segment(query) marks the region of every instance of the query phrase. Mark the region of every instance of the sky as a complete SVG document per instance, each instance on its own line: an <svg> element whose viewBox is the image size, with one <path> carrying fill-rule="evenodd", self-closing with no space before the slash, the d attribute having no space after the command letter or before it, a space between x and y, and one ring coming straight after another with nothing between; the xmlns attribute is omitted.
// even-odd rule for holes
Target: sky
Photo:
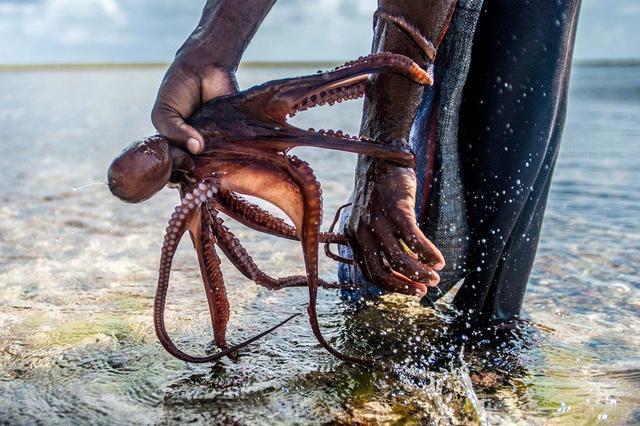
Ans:
<svg viewBox="0 0 640 426"><path fill-rule="evenodd" d="M172 59L177 49L195 26L200 16L205 0L0 0L0 64L122 62L166 62ZM373 0L278 0L256 35L243 59L252 61L341 60L359 56L369 51L371 38L371 17L377 2ZM576 42L575 59L607 59L640 58L640 0L583 0Z"/></svg>

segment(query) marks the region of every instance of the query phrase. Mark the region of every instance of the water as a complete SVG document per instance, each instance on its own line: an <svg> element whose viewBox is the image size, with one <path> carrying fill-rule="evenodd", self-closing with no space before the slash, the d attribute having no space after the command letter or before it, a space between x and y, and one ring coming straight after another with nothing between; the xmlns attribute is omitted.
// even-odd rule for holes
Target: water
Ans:
<svg viewBox="0 0 640 426"><path fill-rule="evenodd" d="M316 344L304 315L243 351L238 364L226 360L213 365L187 365L168 356L156 341L152 326L152 302L163 230L178 194L168 189L141 205L125 205L111 196L104 184L107 165L126 143L152 133L148 115L162 71L154 69L0 73L0 423L92 423L111 424L188 422L262 424L285 422L353 424L419 422L439 424L498 423L640 423L640 186L640 80L638 67L575 68L567 124L539 249L526 300L526 314L536 325L501 341L469 343L464 351L446 338L451 319L445 300L436 311L423 308L404 296L394 296L356 310L340 303L335 292L322 291L319 318L332 343L346 352L388 356L395 367L369 370L337 361ZM228 340L235 343L306 307L306 289L292 289L274 293L250 283L225 262L224 269L232 310ZM187 242L182 244L174 264L167 325L181 347L200 354L210 348L210 324L193 251ZM325 192L325 224L352 189L354 156L325 151L300 150L316 172ZM259 234L227 221L258 263L274 276L303 272L299 245ZM338 128L356 134L361 104L352 102L301 114L294 121L301 126ZM252 70L239 74L242 87L268 79L310 72L297 69ZM321 269L324 279L333 279L336 265L323 259Z"/></svg>

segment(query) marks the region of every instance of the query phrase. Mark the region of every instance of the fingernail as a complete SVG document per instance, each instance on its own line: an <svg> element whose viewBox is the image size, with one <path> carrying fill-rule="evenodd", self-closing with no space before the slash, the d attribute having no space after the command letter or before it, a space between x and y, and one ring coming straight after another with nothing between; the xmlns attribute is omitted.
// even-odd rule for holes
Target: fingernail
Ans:
<svg viewBox="0 0 640 426"><path fill-rule="evenodd" d="M188 150L192 153L194 154L198 154L202 149L202 143L196 139L194 138L189 138L186 145Z"/></svg>
<svg viewBox="0 0 640 426"><path fill-rule="evenodd" d="M442 261L433 261L429 263L429 266L436 271L439 271L443 269L446 265L444 261L444 260Z"/></svg>
<svg viewBox="0 0 640 426"><path fill-rule="evenodd" d="M427 287L424 285L420 283L420 286L416 285L415 290L415 296L420 299L426 295L428 291Z"/></svg>

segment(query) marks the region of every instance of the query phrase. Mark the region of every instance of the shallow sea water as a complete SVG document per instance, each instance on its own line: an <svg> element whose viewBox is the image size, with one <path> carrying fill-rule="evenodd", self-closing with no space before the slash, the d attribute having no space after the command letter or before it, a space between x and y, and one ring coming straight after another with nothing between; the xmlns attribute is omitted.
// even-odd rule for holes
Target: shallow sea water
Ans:
<svg viewBox="0 0 640 426"><path fill-rule="evenodd" d="M369 370L339 362L318 346L303 315L242 351L238 363L225 360L212 365L189 365L171 358L158 344L152 327L152 303L163 231L173 206L178 202L176 190L167 189L141 205L127 205L112 197L104 183L109 162L127 143L153 133L148 116L162 70L100 70L0 73L0 423L129 424L194 422L221 424L325 423L342 424L463 424L476 423L511 424L640 423L640 119L640 69L634 67L574 68L566 130L552 188L539 251L525 303L525 315L535 324L502 339L476 342L461 349L446 336L453 317L444 299L435 310L420 307L408 297L393 296L355 308L340 302L335 291L321 291L320 320L328 338L345 352L384 356L394 361L392 367ZM200 353L211 348L210 323L193 250L185 239L174 262L167 320L171 333L183 348ZM306 289L291 289L275 293L253 285L226 263L224 269L232 310L228 339L235 343L306 307ZM299 150L322 182L325 199L325 224L352 189L354 156L327 151ZM303 271L299 245L255 233L229 220L229 224L260 266L278 277ZM338 128L357 134L361 103L353 102L300 114L294 122L302 127ZM275 77L309 73L308 69L244 69L239 76L242 88ZM322 277L333 280L335 264L321 260Z"/></svg>

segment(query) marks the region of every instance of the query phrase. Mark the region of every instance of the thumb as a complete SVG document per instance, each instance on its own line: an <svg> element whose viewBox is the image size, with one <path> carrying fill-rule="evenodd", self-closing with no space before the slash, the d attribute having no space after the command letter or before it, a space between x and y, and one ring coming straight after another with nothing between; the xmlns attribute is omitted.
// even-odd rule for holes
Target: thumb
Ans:
<svg viewBox="0 0 640 426"><path fill-rule="evenodd" d="M174 145L187 150L193 154L198 154L204 149L204 140L201 134L194 128L185 122L184 118L174 109L164 104L157 104L153 107L152 114L152 123L161 135L166 137Z"/></svg>

